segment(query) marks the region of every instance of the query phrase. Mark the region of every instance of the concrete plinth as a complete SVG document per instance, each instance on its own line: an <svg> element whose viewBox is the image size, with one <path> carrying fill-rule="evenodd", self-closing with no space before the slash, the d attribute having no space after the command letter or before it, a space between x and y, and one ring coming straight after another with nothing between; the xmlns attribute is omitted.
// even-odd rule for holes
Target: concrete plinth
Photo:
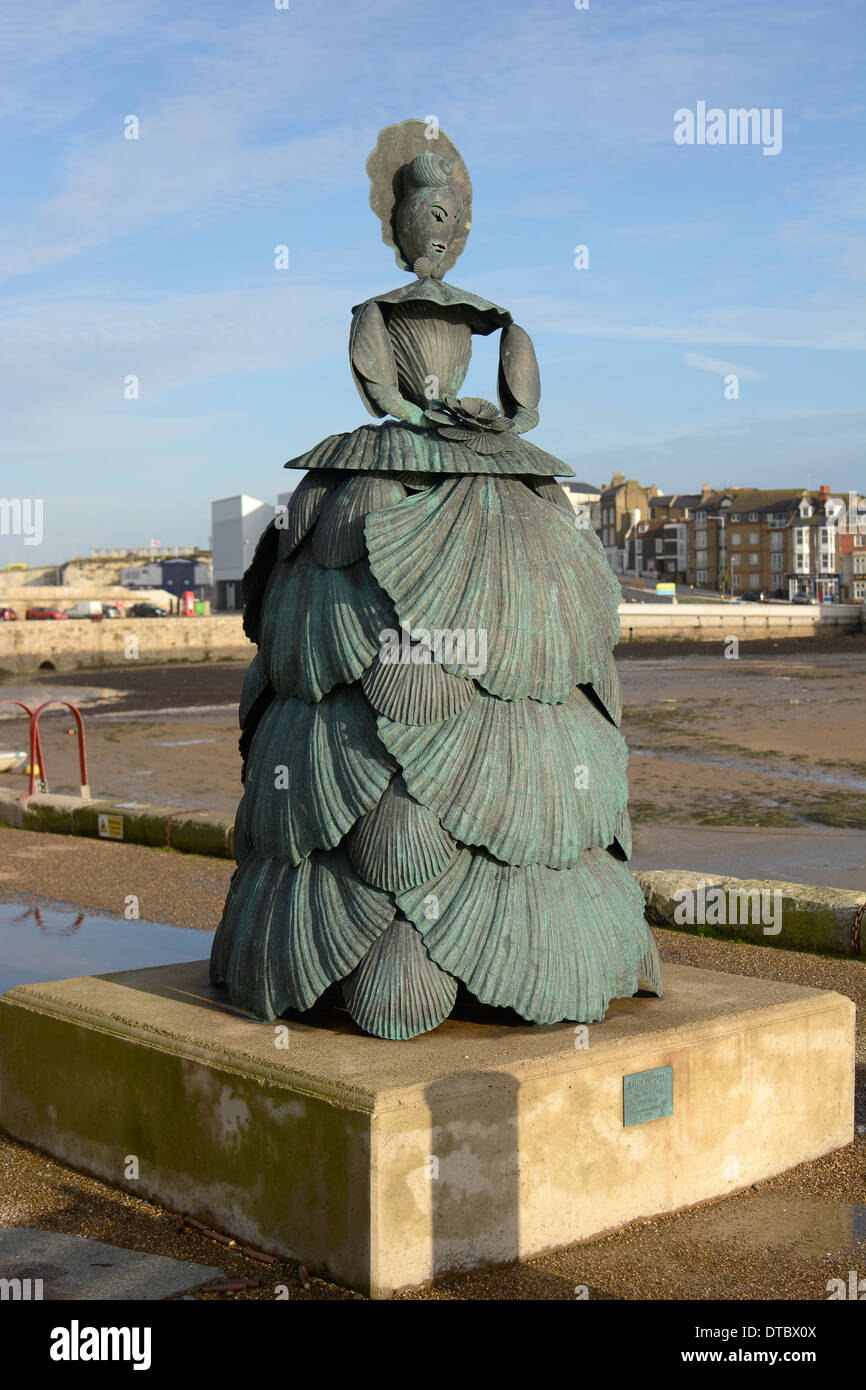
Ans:
<svg viewBox="0 0 866 1390"><path fill-rule="evenodd" d="M261 1025L234 1011L208 983L205 961L104 976L16 987L0 998L0 1128L72 1165L206 1221L261 1249L300 1259L311 1271L380 1297L454 1270L530 1256L627 1222L730 1192L848 1143L853 1135L854 1005L838 994L673 965L665 967L665 999L639 997L615 1004L602 1025L534 1027L451 1019L431 1034L400 1044L361 1036L342 1010L323 1011L319 1024ZM624 1077L664 1068L657 1078L625 1082L630 1101L624 1114Z"/></svg>

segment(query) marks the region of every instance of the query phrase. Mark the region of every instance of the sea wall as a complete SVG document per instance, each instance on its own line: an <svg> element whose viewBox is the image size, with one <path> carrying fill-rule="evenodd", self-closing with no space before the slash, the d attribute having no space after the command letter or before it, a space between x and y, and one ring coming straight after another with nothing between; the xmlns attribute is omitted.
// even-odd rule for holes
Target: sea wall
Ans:
<svg viewBox="0 0 866 1390"><path fill-rule="evenodd" d="M155 665L169 661L248 660L253 651L242 630L240 614L232 613L206 617L124 620L113 619L95 623L85 620L0 622L0 674L34 674L39 668L63 671L125 664L129 659ZM746 639L815 636L862 630L863 605L709 604L623 603L620 607L622 643L674 639L722 643L730 636ZM127 640L137 638L137 648Z"/></svg>
<svg viewBox="0 0 866 1390"><path fill-rule="evenodd" d="M1 622L0 627L0 674L33 675L41 668L69 672L81 669L111 667L137 661L150 665L179 661L188 662L250 660L255 651L243 632L239 614L225 614L206 617L180 618L103 619L100 623L85 619Z"/></svg>

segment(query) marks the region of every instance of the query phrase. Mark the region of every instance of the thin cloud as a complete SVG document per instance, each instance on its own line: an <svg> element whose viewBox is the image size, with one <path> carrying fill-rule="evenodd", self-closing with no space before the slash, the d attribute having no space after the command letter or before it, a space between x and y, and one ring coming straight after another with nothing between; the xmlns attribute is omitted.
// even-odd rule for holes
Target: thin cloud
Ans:
<svg viewBox="0 0 866 1390"><path fill-rule="evenodd" d="M747 367L694 353L685 353L682 360L687 366L724 377L735 375L744 380L763 380L763 373Z"/></svg>

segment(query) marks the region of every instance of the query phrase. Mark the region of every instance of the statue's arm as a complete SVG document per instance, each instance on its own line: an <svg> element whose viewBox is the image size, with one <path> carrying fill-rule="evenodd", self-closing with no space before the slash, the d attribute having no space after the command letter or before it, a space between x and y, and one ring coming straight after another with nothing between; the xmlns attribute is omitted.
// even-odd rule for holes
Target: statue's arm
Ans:
<svg viewBox="0 0 866 1390"><path fill-rule="evenodd" d="M403 397L399 390L397 368L392 346L382 312L377 301L371 300L360 306L353 317L349 346L351 368L356 387L369 413L378 419L390 415L414 425L427 424L423 410Z"/></svg>
<svg viewBox="0 0 866 1390"><path fill-rule="evenodd" d="M510 324L502 332L500 340L500 357L498 379L498 398L503 415L512 420L512 428L518 433L523 433L535 427L539 420L538 405L540 398L540 376L534 349L529 335L518 324Z"/></svg>

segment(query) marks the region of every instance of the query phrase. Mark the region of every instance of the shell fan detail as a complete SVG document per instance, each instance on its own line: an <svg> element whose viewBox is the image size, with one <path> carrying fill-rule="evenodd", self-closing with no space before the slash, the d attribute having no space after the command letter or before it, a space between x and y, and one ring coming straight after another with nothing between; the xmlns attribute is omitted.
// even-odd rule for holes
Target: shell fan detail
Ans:
<svg viewBox="0 0 866 1390"><path fill-rule="evenodd" d="M531 698L556 703L568 700L575 685L601 678L619 635L618 604L619 587L596 535L582 530L516 480L476 477L449 480L367 517L366 534L370 566L380 586L390 595L401 624L417 635L419 631L463 634L463 648L451 646L441 657L445 671L475 680L491 693L510 700ZM543 582L527 584L526 574L544 575Z"/></svg>

